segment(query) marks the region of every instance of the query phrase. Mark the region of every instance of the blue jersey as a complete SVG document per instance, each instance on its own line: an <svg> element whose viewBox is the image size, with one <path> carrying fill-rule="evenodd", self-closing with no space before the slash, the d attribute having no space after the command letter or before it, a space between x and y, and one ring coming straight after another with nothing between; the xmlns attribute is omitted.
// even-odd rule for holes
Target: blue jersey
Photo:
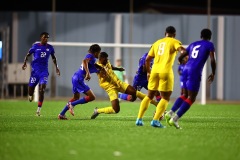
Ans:
<svg viewBox="0 0 240 160"><path fill-rule="evenodd" d="M89 59L88 66L89 72L92 73L96 73L98 71L95 66L96 65L94 65L97 59L95 58L93 54L89 53L85 56L84 60L85 59ZM83 66L83 64L82 64L76 73L80 76L86 75L86 72Z"/></svg>
<svg viewBox="0 0 240 160"><path fill-rule="evenodd" d="M209 41L205 40L201 40L192 43L186 48L189 57L187 62L184 68L183 73L183 87L187 89L188 90L195 91L199 91L202 73L203 68L209 56L210 51L211 52L215 52L215 49L213 43Z"/></svg>
<svg viewBox="0 0 240 160"><path fill-rule="evenodd" d="M86 73L85 69L83 67L83 63L78 70L79 71L76 71L72 77L72 90L73 94L78 93L84 93L90 90L90 88L84 81L84 80ZM96 65L94 65L97 59L95 58L93 54L88 53L85 57L84 59L89 59L88 66L89 72L92 73L96 73L98 71L95 66Z"/></svg>
<svg viewBox="0 0 240 160"><path fill-rule="evenodd" d="M137 71L133 81L133 87L138 90L140 91L143 87L147 90L148 81L147 78L147 73L146 71L144 72L143 68L145 65L146 58L148 54L148 52L144 54L139 60L138 70ZM152 67L153 62L153 58L150 64L150 67Z"/></svg>
<svg viewBox="0 0 240 160"><path fill-rule="evenodd" d="M202 72L204 65L208 58L210 52L215 52L215 49L213 43L209 41L205 40L202 40L191 43L186 49L189 56L188 62L186 64L185 68L191 69L190 70L192 74L194 74L199 73L197 74L202 74Z"/></svg>
<svg viewBox="0 0 240 160"><path fill-rule="evenodd" d="M29 48L29 53L32 54L33 54L33 59L31 63L32 69L33 70L39 70L48 71L48 62L50 55L54 55L55 52L53 46L49 44L43 45L39 43L35 43L35 45L34 43L30 49Z"/></svg>
<svg viewBox="0 0 240 160"><path fill-rule="evenodd" d="M181 82L183 78L181 77L183 77L182 74L185 64L181 64L178 66L179 78L180 76L180 80Z"/></svg>

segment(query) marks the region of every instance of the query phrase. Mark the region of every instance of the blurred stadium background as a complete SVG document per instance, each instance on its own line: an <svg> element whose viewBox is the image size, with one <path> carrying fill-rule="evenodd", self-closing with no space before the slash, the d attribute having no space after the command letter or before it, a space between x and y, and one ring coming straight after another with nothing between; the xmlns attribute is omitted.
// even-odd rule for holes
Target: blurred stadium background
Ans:
<svg viewBox="0 0 240 160"><path fill-rule="evenodd" d="M26 0L19 2L15 0L4 1L0 6L0 40L2 43L2 52L0 52L0 64L1 68L0 75L0 95L1 99L15 98L23 98L27 97L27 86L30 70L26 71L21 70L24 57L28 51L32 43L39 40L39 34L44 31L50 32L49 44L53 43L61 72L61 77L56 77L52 67L52 63L49 59L49 83L47 87L46 98L64 98L72 96L71 87L71 77L81 64L82 59L86 54L90 44L97 43L102 46L102 51L108 52L110 56L110 61L114 64L114 59L121 58L126 71L129 82L131 84L138 65L138 60L143 53L147 52L151 44L164 35L165 28L169 25L175 26L177 30L177 38L186 45L200 38L200 32L202 28L210 28L213 32L212 41L215 45L217 57L217 74L214 83L210 86L204 82L201 91L198 96L198 100L204 100L208 101L212 100L240 102L240 71L238 71L240 55L238 51L240 31L240 6L233 0L221 2L214 0L186 0L180 1L174 0L170 1L144 0L130 0L101 1L93 0L84 2L71 0L66 1L60 0L42 0L41 3L33 4ZM107 97L105 91L98 86L96 75L92 75L92 80L88 83L99 99ZM180 93L178 76L177 71L177 64L176 62L174 67L175 75L175 88L172 98L176 98ZM210 66L208 61L206 68L206 76L210 71ZM206 77L203 76L203 81L206 82Z"/></svg>

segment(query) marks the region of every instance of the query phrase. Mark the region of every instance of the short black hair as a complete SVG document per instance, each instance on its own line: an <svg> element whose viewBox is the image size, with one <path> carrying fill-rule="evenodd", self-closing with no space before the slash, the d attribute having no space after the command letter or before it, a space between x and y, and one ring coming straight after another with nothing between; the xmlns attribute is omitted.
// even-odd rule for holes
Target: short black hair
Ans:
<svg viewBox="0 0 240 160"><path fill-rule="evenodd" d="M43 35L46 36L47 38L51 37L48 35L50 34L46 32L42 32L40 35L40 39Z"/></svg>
<svg viewBox="0 0 240 160"><path fill-rule="evenodd" d="M168 26L166 29L166 33L175 34L176 32L176 31L175 27L171 26Z"/></svg>
<svg viewBox="0 0 240 160"><path fill-rule="evenodd" d="M88 51L90 53L100 52L101 51L101 47L97 44L92 44L94 45L91 45Z"/></svg>
<svg viewBox="0 0 240 160"><path fill-rule="evenodd" d="M201 36L199 36L203 39L209 39L210 41L212 34L212 33L210 29L206 28L201 31Z"/></svg>
<svg viewBox="0 0 240 160"><path fill-rule="evenodd" d="M105 52L101 52L99 55L99 58L107 58L108 56L109 55Z"/></svg>

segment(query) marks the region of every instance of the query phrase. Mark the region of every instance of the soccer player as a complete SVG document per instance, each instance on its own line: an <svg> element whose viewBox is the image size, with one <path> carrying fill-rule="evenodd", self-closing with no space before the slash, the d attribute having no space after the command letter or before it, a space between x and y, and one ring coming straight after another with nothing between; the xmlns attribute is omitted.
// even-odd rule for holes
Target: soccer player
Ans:
<svg viewBox="0 0 240 160"><path fill-rule="evenodd" d="M139 60L138 70L137 71L135 77L134 75L133 86L136 90L141 91L142 88L146 88L144 89L148 90L148 86L147 88L148 82L146 69L145 60L146 62L146 58L148 54L148 51L146 54L145 52ZM128 100L128 95L123 93L120 93L119 96L119 98L126 100ZM156 101L160 101L161 98L160 93L161 92L156 92ZM149 67L153 67L152 66L153 59L150 64L151 66ZM143 99L145 97L144 95Z"/></svg>
<svg viewBox="0 0 240 160"><path fill-rule="evenodd" d="M98 44L94 44L92 45L91 45L88 51L88 52L83 60L81 65L79 69L73 74L72 79L72 88L73 96L66 105L58 116L58 119L61 120L67 120L65 113L69 110L70 114L74 116L74 107L79 104L84 104L89 102L95 100L96 97L93 92L90 88L84 81L85 80L89 81L91 79L91 75L92 73L96 73L98 71L95 66L95 63L97 59L100 52L101 52L101 48ZM80 99L80 93L84 93L86 96Z"/></svg>
<svg viewBox="0 0 240 160"><path fill-rule="evenodd" d="M188 60L188 56L185 56L182 60L182 61L180 64L179 62L178 71L180 82L180 90L181 88L180 95L184 94L183 93L183 78L182 74L184 67Z"/></svg>
<svg viewBox="0 0 240 160"><path fill-rule="evenodd" d="M136 90L141 91L142 88L146 88L144 89L148 90L148 86L147 88L148 82L146 68L145 62L148 54L148 52L142 55L139 60L138 69L135 76L134 77L133 82L133 86ZM119 98L125 100L129 101L130 97L130 95L123 93L119 93ZM155 95L157 103L158 102L159 102L161 98L160 93L158 90ZM164 117L164 112L163 114L160 118L161 121ZM144 96L141 96L140 98L141 100L146 96L144 93ZM152 67L153 59L152 60L150 64L150 67ZM155 112L154 113L155 115Z"/></svg>
<svg viewBox="0 0 240 160"><path fill-rule="evenodd" d="M174 126L178 129L182 128L178 124L179 119L186 113L195 101L197 95L199 91L202 73L203 68L209 56L211 60L211 68L212 72L208 77L209 84L210 83L212 83L214 79L216 67L215 53L215 49L214 44L210 41L212 34L211 30L207 29L203 29L200 34L200 36L201 40L197 41L194 42L189 45L186 50L187 52L178 58L179 62L182 62L182 60L185 56L189 57L188 61L185 66L182 74L183 78L183 95L182 95L177 99L176 100L170 111L168 111L165 115L166 120L167 122L170 126ZM176 114L175 116L175 112L177 112Z"/></svg>
<svg viewBox="0 0 240 160"><path fill-rule="evenodd" d="M174 75L172 67L174 63L175 58L178 52L184 53L185 49L179 40L175 39L176 33L176 29L172 26L167 26L165 33L165 37L154 42L150 50L146 59L146 65L147 75L149 79L148 86L148 95L142 101L140 105L139 111L136 122L136 126L143 126L143 116L145 112L149 107L149 103L153 98L157 91L160 91L161 99L156 108L156 113L153 118L151 122L151 126L161 128L166 128L159 121L160 116L163 114L166 109L170 99L173 90L174 82ZM154 58L152 69L150 68L150 64L153 58Z"/></svg>
<svg viewBox="0 0 240 160"><path fill-rule="evenodd" d="M48 70L48 61L51 54L51 56L54 64L56 68L56 73L59 77L60 75L60 71L58 67L57 60L53 46L47 43L48 42L49 34L46 32L42 32L40 35L40 42L38 43L34 43L25 57L24 62L22 68L24 71L27 67L26 61L27 62L29 56L33 55L33 59L31 63L31 75L29 81L28 87L29 101L31 102L33 99L34 90L37 84L39 84L39 91L38 106L36 114L38 116L40 116L40 113L44 99L44 94L48 80L49 73Z"/></svg>
<svg viewBox="0 0 240 160"><path fill-rule="evenodd" d="M99 72L97 73L99 81L99 85L106 91L108 95L112 105L107 107L101 108L96 108L94 109L94 113L92 114L91 119L95 119L100 113L111 114L115 114L119 112L120 110L118 95L119 92L127 94L131 96L130 101L135 101L137 97L142 96L142 93L138 91L132 86L120 80L113 71L114 70L125 71L123 70L125 69L112 66L109 60L108 59L108 54L105 52L101 52L99 56L99 60L96 64L96 65L99 70ZM158 102L154 102L156 103L155 106Z"/></svg>

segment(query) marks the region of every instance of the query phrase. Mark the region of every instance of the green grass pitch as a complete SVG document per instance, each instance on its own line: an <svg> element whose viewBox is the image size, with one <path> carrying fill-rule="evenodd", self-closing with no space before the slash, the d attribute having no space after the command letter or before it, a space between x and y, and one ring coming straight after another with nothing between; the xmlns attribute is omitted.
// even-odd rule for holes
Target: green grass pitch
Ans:
<svg viewBox="0 0 240 160"><path fill-rule="evenodd" d="M3 160L103 160L202 160L240 160L240 104L208 104L206 105L194 104L186 114L182 118L179 123L183 130L178 130L172 127L167 126L165 120L161 122L168 127L165 129L154 128L150 126L155 106L150 105L144 116L144 126L140 127L135 125L135 121L139 110L140 101L132 102L121 101L121 111L117 114L100 114L95 120L91 120L90 117L95 107L102 107L109 106L111 102L105 101L96 101L81 105L75 106L75 116L71 116L68 111L66 115L70 120L61 121L56 118L66 103L66 101L44 101L40 117L35 116L37 106L36 102L30 102L23 100L0 100L0 159ZM167 108L170 109L172 102Z"/></svg>

